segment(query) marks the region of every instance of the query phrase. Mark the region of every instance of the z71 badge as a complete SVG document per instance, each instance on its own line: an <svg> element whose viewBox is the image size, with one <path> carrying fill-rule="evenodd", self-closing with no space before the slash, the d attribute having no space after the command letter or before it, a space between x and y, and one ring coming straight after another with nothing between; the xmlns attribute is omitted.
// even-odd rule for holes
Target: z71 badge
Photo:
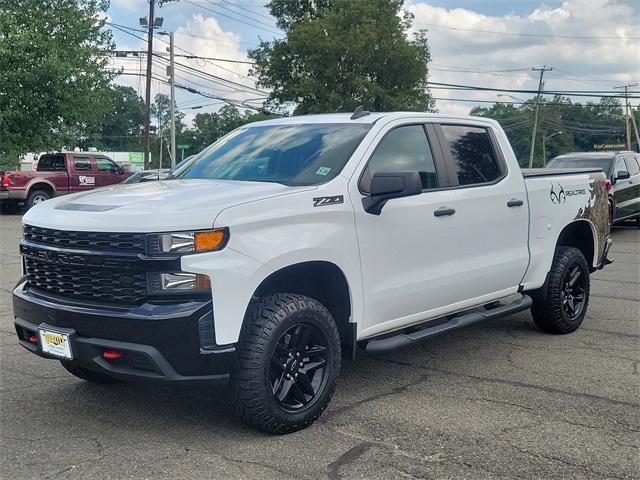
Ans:
<svg viewBox="0 0 640 480"><path fill-rule="evenodd" d="M320 197L313 198L313 206L316 207L331 205L336 204L340 204L344 203L343 195L338 195L334 196Z"/></svg>

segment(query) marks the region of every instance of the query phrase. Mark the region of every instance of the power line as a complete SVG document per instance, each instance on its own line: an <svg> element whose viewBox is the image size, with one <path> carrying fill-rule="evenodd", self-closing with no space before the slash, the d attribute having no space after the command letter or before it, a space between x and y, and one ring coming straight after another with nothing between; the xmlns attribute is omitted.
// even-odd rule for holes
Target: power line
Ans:
<svg viewBox="0 0 640 480"><path fill-rule="evenodd" d="M278 36L283 36L282 33L271 29L271 26L263 23L256 20L252 20L254 24L250 23L245 19L233 17L229 15L215 10L209 7L199 4L193 2L189 0L183 0L184 2L203 9L231 20L271 33ZM257 24L267 25L268 29ZM222 8L224 8L220 5L215 5Z"/></svg>
<svg viewBox="0 0 640 480"><path fill-rule="evenodd" d="M640 40L640 37L624 37L617 35L605 35L599 36L577 35L540 34L534 33L520 33L488 30L469 28L445 26L443 25L428 23L414 23L414 25L458 31L464 31L478 33L484 33L498 35L521 37L548 38L575 39L627 40Z"/></svg>

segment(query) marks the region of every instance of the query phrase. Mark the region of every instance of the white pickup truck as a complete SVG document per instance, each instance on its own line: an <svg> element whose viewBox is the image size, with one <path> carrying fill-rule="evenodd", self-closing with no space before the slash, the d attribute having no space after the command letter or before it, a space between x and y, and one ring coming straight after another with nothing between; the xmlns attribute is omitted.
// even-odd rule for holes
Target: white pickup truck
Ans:
<svg viewBox="0 0 640 480"><path fill-rule="evenodd" d="M604 173L600 170L521 170L501 126L489 119L417 113L371 113L358 109L355 113L292 117L244 125L201 152L176 177L164 181L114 186L52 199L33 207L24 217L24 238L20 246L25 272L14 292L15 325L20 344L37 355L59 360L71 374L88 381L106 383L121 380L136 380L229 385L232 405L246 424L273 433L290 432L310 425L329 404L340 368L342 352L383 353L482 320L531 308L534 322L545 332L566 334L580 327L589 302L589 274L609 262L608 204Z"/></svg>

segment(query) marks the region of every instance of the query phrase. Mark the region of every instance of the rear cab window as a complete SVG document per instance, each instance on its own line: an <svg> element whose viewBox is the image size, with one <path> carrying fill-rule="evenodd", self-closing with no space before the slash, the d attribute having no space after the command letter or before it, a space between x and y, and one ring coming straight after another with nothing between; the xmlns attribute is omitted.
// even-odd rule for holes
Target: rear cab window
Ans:
<svg viewBox="0 0 640 480"><path fill-rule="evenodd" d="M37 166L36 171L41 172L48 172L65 171L68 169L66 168L65 155L63 154L49 154L40 156Z"/></svg>
<svg viewBox="0 0 640 480"><path fill-rule="evenodd" d="M443 146L453 178L452 180L457 182L458 186L471 186L495 183L506 175L506 169L503 163L496 153L491 136L487 128L477 126L461 125L452 125L442 124L440 127L442 132Z"/></svg>

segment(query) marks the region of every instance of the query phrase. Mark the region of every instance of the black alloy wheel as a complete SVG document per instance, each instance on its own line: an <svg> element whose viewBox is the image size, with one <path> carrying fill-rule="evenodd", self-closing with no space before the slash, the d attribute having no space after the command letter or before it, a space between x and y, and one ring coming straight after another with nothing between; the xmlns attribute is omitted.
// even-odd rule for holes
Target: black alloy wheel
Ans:
<svg viewBox="0 0 640 480"><path fill-rule="evenodd" d="M580 316L585 304L585 277L579 265L575 265L567 270L563 283L563 288L561 293L562 305L565 313L568 319L572 320Z"/></svg>
<svg viewBox="0 0 640 480"><path fill-rule="evenodd" d="M341 363L341 339L335 320L327 308L317 300L300 294L274 293L255 299L249 306L237 346L238 364L231 377L229 401L236 413L245 424L266 432L276 434L285 434L308 427L320 416L327 406L335 389Z"/></svg>
<svg viewBox="0 0 640 480"><path fill-rule="evenodd" d="M558 246L545 284L541 289L530 292L533 299L533 304L531 310L533 320L540 329L548 333L565 334L575 331L581 324L585 317L588 308L590 284L589 267L583 253L575 247Z"/></svg>
<svg viewBox="0 0 640 480"><path fill-rule="evenodd" d="M318 393L324 390L327 379L326 371L327 367L328 344L325 334L313 325L306 323L300 323L292 326L283 333L276 344L271 358L270 379L273 395L280 406L290 412L298 412L311 406L318 397Z"/></svg>

